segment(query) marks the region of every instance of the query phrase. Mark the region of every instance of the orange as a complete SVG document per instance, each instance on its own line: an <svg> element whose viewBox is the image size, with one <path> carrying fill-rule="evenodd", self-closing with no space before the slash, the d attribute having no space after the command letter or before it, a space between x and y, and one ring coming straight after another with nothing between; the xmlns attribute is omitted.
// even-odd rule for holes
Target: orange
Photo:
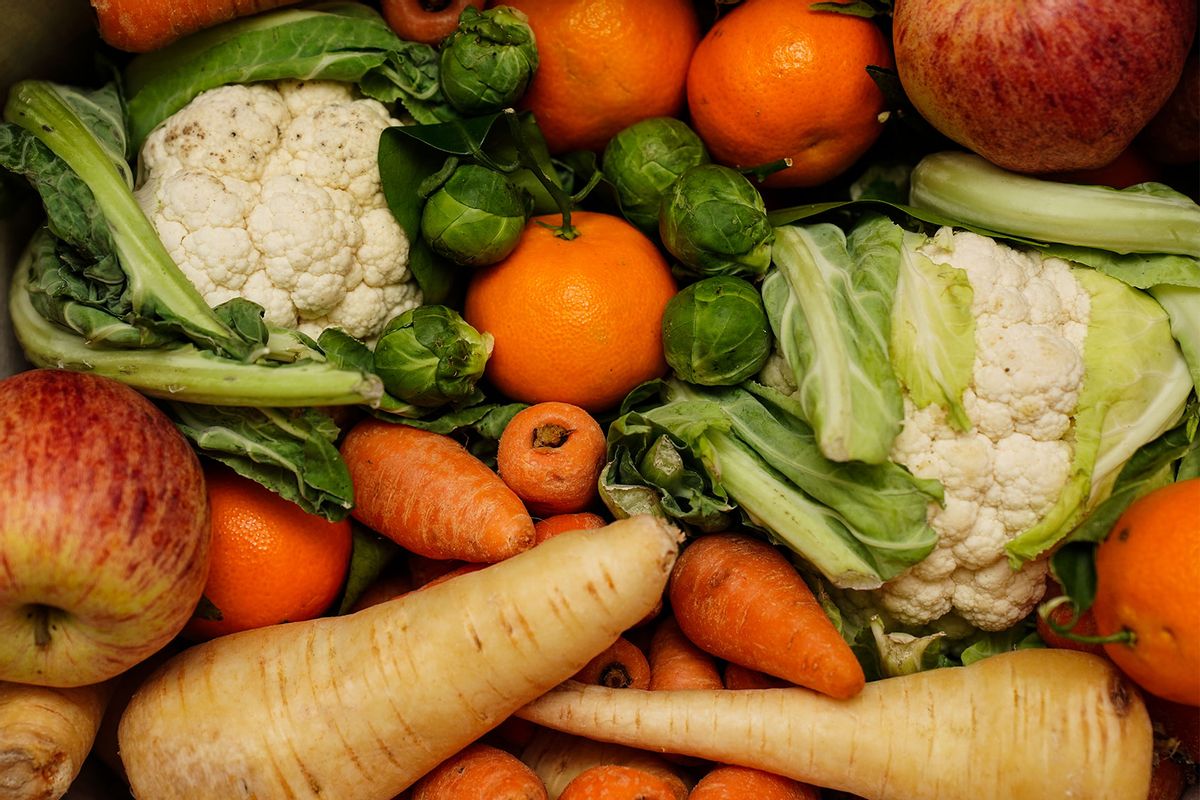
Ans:
<svg viewBox="0 0 1200 800"><path fill-rule="evenodd" d="M192 638L204 639L285 622L311 619L324 613L339 593L348 570L352 538L349 520L333 523L306 510L255 482L223 467L209 467L206 472L212 531L210 572L203 596L220 614L221 619L207 619L204 607L191 619L186 632Z"/></svg>
<svg viewBox="0 0 1200 800"><path fill-rule="evenodd" d="M556 401L574 404L593 414L613 408L637 384L662 375L667 367L661 344L662 312L677 289L669 265L653 242L627 221L609 214L576 210L570 218L579 235L572 239L559 238L549 226L561 223L559 215L538 216L529 221L516 247L504 260L474 272L465 292L464 317L473 327L494 336L494 345L484 376L509 398L529 403Z"/></svg>
<svg viewBox="0 0 1200 800"><path fill-rule="evenodd" d="M717 162L744 169L790 158L793 165L767 178L767 186L800 187L816 186L844 172L871 147L884 128L879 116L884 109L884 97L866 70L867 65L890 67L893 62L889 43L879 28L868 20L839 13L809 10L809 3L792 0L746 0L715 23L694 51L687 78L687 100L693 126Z"/></svg>
<svg viewBox="0 0 1200 800"><path fill-rule="evenodd" d="M1200 477L1161 487L1130 504L1096 552L1097 592L1092 609L1100 635L1132 631L1133 643L1106 643L1104 652L1134 681L1151 694L1178 703L1200 707Z"/></svg>
<svg viewBox="0 0 1200 800"><path fill-rule="evenodd" d="M505 0L503 4L525 12L538 44L539 66L520 105L533 113L552 153L576 150L600 150L614 134L633 123L650 116L675 116L684 108L684 88L690 56L700 37L698 18L691 0Z"/></svg>

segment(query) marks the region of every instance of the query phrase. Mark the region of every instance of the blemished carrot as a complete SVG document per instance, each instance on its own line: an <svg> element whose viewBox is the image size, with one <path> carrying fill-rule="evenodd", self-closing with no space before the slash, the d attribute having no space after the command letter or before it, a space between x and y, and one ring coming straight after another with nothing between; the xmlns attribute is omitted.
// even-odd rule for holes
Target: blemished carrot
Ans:
<svg viewBox="0 0 1200 800"><path fill-rule="evenodd" d="M401 39L435 45L439 43L457 27L462 10L470 5L482 10L485 0L381 0L381 11L388 24Z"/></svg>
<svg viewBox="0 0 1200 800"><path fill-rule="evenodd" d="M7 800L38 800L62 797L74 781L93 746L111 691L112 681L73 688L52 688L0 682L0 798Z"/></svg>
<svg viewBox="0 0 1200 800"><path fill-rule="evenodd" d="M626 688L645 689L649 688L651 676L650 667L646 656L643 651L626 638L620 636L609 647L592 659L574 677L576 681L615 688Z"/></svg>
<svg viewBox="0 0 1200 800"><path fill-rule="evenodd" d="M947 667L871 682L854 698L836 699L802 687L756 691L702 690L642 692L564 683L516 713L542 726L636 748L664 748L717 762L752 767L871 800L998 800L1082 797L1110 800L1145 800L1149 785L1154 738L1149 717L1138 691L1109 660L1078 651L1038 648L996 654L965 667Z"/></svg>
<svg viewBox="0 0 1200 800"><path fill-rule="evenodd" d="M669 582L668 601L685 636L699 647L717 657L747 666L838 698L848 698L861 691L866 681L862 667L795 568L777 548L761 539L737 533L715 533L695 538L681 553Z"/></svg>
<svg viewBox="0 0 1200 800"><path fill-rule="evenodd" d="M432 558L494 563L512 556L534 545L533 520L519 498L490 468L451 437L405 425L366 418L350 429L339 448L353 481L355 497L354 518L412 552Z"/></svg>
<svg viewBox="0 0 1200 800"><path fill-rule="evenodd" d="M128 52L141 53L159 49L189 34L235 19L295 3L300 0L90 0L94 9L101 38L114 48Z"/></svg>
<svg viewBox="0 0 1200 800"><path fill-rule="evenodd" d="M687 800L819 800L820 792L818 788L787 777L753 768L730 765L718 765L703 775L693 788Z"/></svg>
<svg viewBox="0 0 1200 800"><path fill-rule="evenodd" d="M686 788L681 794L681 786L672 783L658 775L635 767L620 765L598 765L584 770L570 782L559 796L560 800L684 800L687 796Z"/></svg>
<svg viewBox="0 0 1200 800"><path fill-rule="evenodd" d="M118 731L120 751L133 795L158 800L228 800L232 798L390 798L509 717L515 710L572 675L651 608L663 590L678 547L679 530L661 520L642 515L613 523L604 530L570 532L501 562L356 613L261 628L224 637L189 648L166 663L141 685L123 714Z"/></svg>
<svg viewBox="0 0 1200 800"><path fill-rule="evenodd" d="M715 659L686 638L672 615L665 615L658 621L651 639L647 655L650 669L649 689L654 690L679 689L720 689L724 685Z"/></svg>
<svg viewBox="0 0 1200 800"><path fill-rule="evenodd" d="M664 755L636 748L576 736L534 725L532 736L517 755L542 779L551 800L556 800L570 782L584 770L598 765L617 764L633 767L659 776L673 785L682 784L685 791L695 783L688 771L668 761Z"/></svg>
<svg viewBox="0 0 1200 800"><path fill-rule="evenodd" d="M572 404L550 401L531 405L517 413L507 424L499 439L496 460L499 475L534 514L544 516L582 511L598 499L598 480L606 459L606 439L602 427L586 410Z"/></svg>
<svg viewBox="0 0 1200 800"><path fill-rule="evenodd" d="M727 662L724 667L723 674L724 687L731 690L748 689L782 688L796 685L782 679L732 662Z"/></svg>
<svg viewBox="0 0 1200 800"><path fill-rule="evenodd" d="M606 520L598 514L591 512L575 512L548 516L535 522L535 542L541 542L555 535L571 530L600 528L607 524Z"/></svg>
<svg viewBox="0 0 1200 800"><path fill-rule="evenodd" d="M547 792L542 782L532 770L514 755L498 748L476 742L447 759L417 781L411 789L411 800L548 800Z"/></svg>

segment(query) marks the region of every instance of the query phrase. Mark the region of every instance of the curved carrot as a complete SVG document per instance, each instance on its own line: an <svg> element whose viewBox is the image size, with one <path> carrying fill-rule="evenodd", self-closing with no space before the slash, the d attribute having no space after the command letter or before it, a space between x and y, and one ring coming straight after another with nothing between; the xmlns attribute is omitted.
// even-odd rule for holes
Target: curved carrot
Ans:
<svg viewBox="0 0 1200 800"><path fill-rule="evenodd" d="M140 53L159 49L186 35L238 18L298 2L298 0L90 0L94 9L101 38L112 47L128 52Z"/></svg>
<svg viewBox="0 0 1200 800"><path fill-rule="evenodd" d="M763 540L733 532L699 536L682 552L673 571L668 590L669 602L683 633L699 647L720 658L747 666L838 698L847 698L858 694L866 683L864 673L852 650L842 638L792 564L777 548Z"/></svg>
<svg viewBox="0 0 1200 800"><path fill-rule="evenodd" d="M547 800L548 796L545 786L535 773L514 755L495 747L477 742L444 761L416 782L411 789L411 800Z"/></svg>
<svg viewBox="0 0 1200 800"><path fill-rule="evenodd" d="M630 766L610 764L595 766L584 770L570 782L559 796L559 800L684 800L687 796L687 788L681 781L673 782L665 776Z"/></svg>
<svg viewBox="0 0 1200 800"><path fill-rule="evenodd" d="M401 39L428 44L436 45L456 29L462 10L470 5L482 10L485 0L381 0L381 11L388 24Z"/></svg>
<svg viewBox="0 0 1200 800"><path fill-rule="evenodd" d="M356 424L347 434L340 449L354 484L355 504L352 514L356 519L414 553L434 558L481 562L498 562L534 545L533 520L519 499L495 473L451 437L403 425L368 419Z"/></svg>
<svg viewBox="0 0 1200 800"><path fill-rule="evenodd" d="M721 765L714 768L701 777L688 796L688 800L742 800L747 797L756 800L820 800L819 790L812 786L795 780L759 769L730 765Z"/></svg>
<svg viewBox="0 0 1200 800"><path fill-rule="evenodd" d="M793 686L795 685L780 678L729 661L725 666L723 673L724 688L733 690L779 688Z"/></svg>
<svg viewBox="0 0 1200 800"><path fill-rule="evenodd" d="M648 689L650 684L650 666L643 651L625 637L620 637L609 647L594 658L574 676L574 680L614 688Z"/></svg>
<svg viewBox="0 0 1200 800"><path fill-rule="evenodd" d="M648 656L651 674L649 686L650 690L675 689L714 689L723 688L723 682L714 658L687 639L674 617L667 615L660 620L651 639Z"/></svg>

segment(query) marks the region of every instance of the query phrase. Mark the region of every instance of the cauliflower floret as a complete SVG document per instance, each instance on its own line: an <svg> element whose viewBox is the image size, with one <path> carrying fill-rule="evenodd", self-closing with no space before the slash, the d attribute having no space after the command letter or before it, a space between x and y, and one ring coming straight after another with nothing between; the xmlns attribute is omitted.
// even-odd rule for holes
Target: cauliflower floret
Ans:
<svg viewBox="0 0 1200 800"><path fill-rule="evenodd" d="M355 336L371 342L389 318L422 302L422 295L408 266L409 240L387 207L377 164L377 145L383 128L399 124L378 101L356 98L349 84L325 81L281 81L246 85L231 85L204 92L153 131L142 149L140 181L136 196L174 260L212 306L240 295L263 306L267 322L317 335L326 327L336 326Z"/></svg>
<svg viewBox="0 0 1200 800"><path fill-rule="evenodd" d="M1071 420L1083 380L1083 346L1090 308L1088 293L1073 277L1067 262L1004 246L987 237L942 228L921 250L934 261L965 270L974 290L973 311L977 320L973 385L964 395L964 406L972 425L969 431L954 430L940 406L918 408L906 398L904 427L893 445L892 460L909 468L916 476L940 480L945 490L945 506L931 505L929 521L940 540L931 555L879 589L880 604L905 624L922 625L954 613L982 630L1004 630L1030 612L1044 591L1047 562L1041 558L1013 570L1004 551L1009 540L1036 524L1054 504L1067 483L1073 453Z"/></svg>

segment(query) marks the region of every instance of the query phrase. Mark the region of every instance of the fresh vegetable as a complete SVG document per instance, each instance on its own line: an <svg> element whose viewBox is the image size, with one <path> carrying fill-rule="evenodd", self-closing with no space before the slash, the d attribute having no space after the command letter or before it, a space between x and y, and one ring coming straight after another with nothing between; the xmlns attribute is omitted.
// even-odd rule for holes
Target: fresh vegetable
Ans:
<svg viewBox="0 0 1200 800"><path fill-rule="evenodd" d="M581 512L597 499L597 480L604 465L606 449L604 430L594 418L580 407L567 403L548 401L529 406L513 416L501 435L497 452L497 468L500 476L534 514L547 515Z"/></svg>
<svg viewBox="0 0 1200 800"><path fill-rule="evenodd" d="M455 309L444 305L426 304L406 311L388 321L382 330L374 348L373 366L388 393L399 399L417 406L436 408L446 405L463 405L482 400L482 393L477 387L491 353L493 342L491 335L477 331L467 323Z"/></svg>
<svg viewBox="0 0 1200 800"><path fill-rule="evenodd" d="M1153 740L1149 718L1138 693L1107 660L1074 651L1037 649L999 654L966 667L945 668L869 683L857 697L839 701L802 688L755 691L703 690L640 692L567 684L552 690L517 712L522 718L566 732L639 748L656 748L759 769L874 800L1004 800L1016 797L1105 797L1114 800L1144 800L1148 787Z"/></svg>
<svg viewBox="0 0 1200 800"><path fill-rule="evenodd" d="M432 188L421 214L421 235L435 253L458 264L474 267L496 263L506 257L516 246L526 222L528 210L525 195L504 173L477 164L465 164L455 167L444 182Z"/></svg>
<svg viewBox="0 0 1200 800"><path fill-rule="evenodd" d="M622 635L604 651L596 656L572 678L577 681L616 688L627 688L644 689L649 688L651 673L647 658L640 648Z"/></svg>
<svg viewBox="0 0 1200 800"><path fill-rule="evenodd" d="M577 775L564 789L559 796L560 800L685 800L688 793L682 782L671 781L660 775L631 766L606 764L590 767Z"/></svg>
<svg viewBox="0 0 1200 800"><path fill-rule="evenodd" d="M143 0L92 0L91 5L95 12L100 36L109 45L128 52L142 53L159 49L187 35L239 17L251 15L296 2L296 0L262 0L210 2L199 0L185 3L173 2L147 2Z"/></svg>
<svg viewBox="0 0 1200 800"><path fill-rule="evenodd" d="M607 524L606 520L597 514L590 512L575 512L577 513L556 514L534 521L535 541L540 542L564 532L571 530L600 528Z"/></svg>
<svg viewBox="0 0 1200 800"><path fill-rule="evenodd" d="M734 690L741 689L757 689L776 688L795 685L790 682L749 668L733 662L727 662L724 667L722 674L723 688Z"/></svg>
<svg viewBox="0 0 1200 800"><path fill-rule="evenodd" d="M701 778L688 796L688 800L742 800L749 797L758 800L819 800L819 789L766 771L751 768L727 765L719 765L709 771Z"/></svg>
<svg viewBox="0 0 1200 800"><path fill-rule="evenodd" d="M190 648L167 663L141 686L123 715L119 730L120 750L134 796L200 800L241 796L326 796L390 798L487 732L521 706L577 671L652 607L662 592L675 555L677 530L659 521L644 517L616 522L604 530L564 534L508 560L350 615L270 627L225 637ZM250 730L253 736L230 734Z"/></svg>
<svg viewBox="0 0 1200 800"><path fill-rule="evenodd" d="M476 742L442 762L413 785L409 800L547 800L546 789L535 773L515 756L496 747Z"/></svg>
<svg viewBox="0 0 1200 800"><path fill-rule="evenodd" d="M77 776L92 748L112 690L111 682L64 689L48 688L12 683L0 682L0 796L8 800L38 800L63 797Z"/></svg>
<svg viewBox="0 0 1200 800"><path fill-rule="evenodd" d="M414 553L435 558L485 562L502 561L534 545L533 521L518 497L503 482L500 477L453 438L401 424L365 419L350 429L339 447L355 485L356 503L352 513L356 519Z"/></svg>
<svg viewBox="0 0 1200 800"><path fill-rule="evenodd" d="M713 276L685 286L669 302L663 314L663 347L666 360L680 379L703 385L735 385L757 374L772 352L772 337L761 295L753 285L744 279L731 276Z"/></svg>
<svg viewBox="0 0 1200 800"><path fill-rule="evenodd" d="M747 666L836 698L851 698L862 690L866 679L857 659L782 551L764 540L736 533L719 533L697 537L684 548L674 567L668 589L670 606L683 634L700 648L720 658Z"/></svg>
<svg viewBox="0 0 1200 800"><path fill-rule="evenodd" d="M620 131L609 140L602 154L602 167L605 178L613 185L621 212L624 217L648 235L657 235L659 228L659 214L662 198L674 181L691 167L709 163L708 153L700 139L685 122L673 117L651 117L634 123Z"/></svg>
<svg viewBox="0 0 1200 800"><path fill-rule="evenodd" d="M707 689L723 688L723 682L715 658L692 643L683 633L673 615L667 613L656 624L649 644L647 657L651 673L649 688L653 690L702 688Z"/></svg>
<svg viewBox="0 0 1200 800"><path fill-rule="evenodd" d="M551 800L556 800L571 781L585 770L598 765L624 765L657 775L672 783L683 782L686 787L691 785L686 774L659 754L646 750L602 742L579 736L570 735L534 725L534 731L520 751L520 758L537 773L545 785Z"/></svg>
<svg viewBox="0 0 1200 800"><path fill-rule="evenodd" d="M533 33L523 12L503 4L481 11L470 6L463 8L457 27L441 44L439 55L440 83L447 101L462 114L470 116L495 112L514 105L524 94L538 67L538 52Z"/></svg>
<svg viewBox="0 0 1200 800"><path fill-rule="evenodd" d="M755 279L765 274L771 263L771 248L774 232L767 219L763 198L748 178L731 168L714 164L701 164L685 170L666 190L660 203L659 218L659 234L666 249L681 262L680 270L695 276L730 275Z"/></svg>
<svg viewBox="0 0 1200 800"><path fill-rule="evenodd" d="M455 30L463 11L468 7L482 10L485 0L381 0L381 10L390 27L403 39L432 45L438 44Z"/></svg>

